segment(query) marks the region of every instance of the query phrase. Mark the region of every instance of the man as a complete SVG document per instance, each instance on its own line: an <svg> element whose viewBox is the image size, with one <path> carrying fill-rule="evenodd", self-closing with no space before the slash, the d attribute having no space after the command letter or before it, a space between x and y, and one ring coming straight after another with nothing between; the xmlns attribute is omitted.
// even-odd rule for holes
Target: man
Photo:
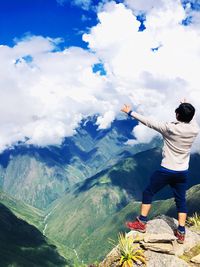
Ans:
<svg viewBox="0 0 200 267"><path fill-rule="evenodd" d="M187 215L186 198L187 182L188 166L189 168L190 151L192 144L199 131L197 123L192 121L196 109L189 103L181 103L175 111L177 121L165 123L161 123L148 118L133 111L129 105L124 105L123 109L121 110L145 125L159 132L163 136L164 142L162 153L162 160L160 169L154 172L150 179L150 182L144 191L142 201L140 216L137 217L135 221L126 223L127 227L133 230L144 232L146 231L147 216L150 210L153 196L164 187L168 184L172 189L174 194L178 215L178 220L179 224L174 233L179 243L184 243L185 237L185 223Z"/></svg>

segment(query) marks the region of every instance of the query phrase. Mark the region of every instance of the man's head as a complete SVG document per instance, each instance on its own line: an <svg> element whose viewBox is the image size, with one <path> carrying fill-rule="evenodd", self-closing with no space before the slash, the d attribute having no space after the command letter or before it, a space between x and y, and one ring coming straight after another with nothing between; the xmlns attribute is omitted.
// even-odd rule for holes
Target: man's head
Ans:
<svg viewBox="0 0 200 267"><path fill-rule="evenodd" d="M175 111L177 119L177 120L182 122L189 123L192 119L195 113L195 108L189 103L183 103L179 105L179 106Z"/></svg>

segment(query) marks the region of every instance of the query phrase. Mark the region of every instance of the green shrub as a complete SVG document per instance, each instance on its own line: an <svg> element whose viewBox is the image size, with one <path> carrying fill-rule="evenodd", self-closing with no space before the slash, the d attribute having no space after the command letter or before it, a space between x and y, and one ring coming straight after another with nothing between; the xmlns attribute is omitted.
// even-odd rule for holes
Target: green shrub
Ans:
<svg viewBox="0 0 200 267"><path fill-rule="evenodd" d="M200 228L200 215L196 212L192 215L194 216L188 217L187 221L187 225L196 227Z"/></svg>
<svg viewBox="0 0 200 267"><path fill-rule="evenodd" d="M133 237L124 235L120 233L119 236L118 240L119 242L118 249L120 253L119 264L122 267L132 267L134 263L138 264L142 264L146 265L146 259L145 261L144 251L140 248L139 244L133 244L138 240L134 240Z"/></svg>

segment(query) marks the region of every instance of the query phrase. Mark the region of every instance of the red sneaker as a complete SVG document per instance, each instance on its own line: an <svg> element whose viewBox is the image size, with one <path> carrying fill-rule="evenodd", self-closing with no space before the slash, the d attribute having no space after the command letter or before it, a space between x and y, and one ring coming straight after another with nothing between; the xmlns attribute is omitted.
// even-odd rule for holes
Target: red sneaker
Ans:
<svg viewBox="0 0 200 267"><path fill-rule="evenodd" d="M185 233L180 232L177 228L175 231L174 229L174 234L177 238L177 242L181 244L183 244L185 239Z"/></svg>
<svg viewBox="0 0 200 267"><path fill-rule="evenodd" d="M144 233L146 232L146 223L144 223L138 218L140 217L136 217L136 220L132 222L126 222L126 225L129 229L137 231Z"/></svg>

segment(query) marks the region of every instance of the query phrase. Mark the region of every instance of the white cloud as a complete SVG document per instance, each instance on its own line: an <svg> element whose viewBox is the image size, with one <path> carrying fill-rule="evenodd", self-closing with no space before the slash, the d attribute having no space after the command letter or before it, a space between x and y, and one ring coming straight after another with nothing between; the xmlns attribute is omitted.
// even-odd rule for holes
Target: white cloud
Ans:
<svg viewBox="0 0 200 267"><path fill-rule="evenodd" d="M123 4L110 3L105 6L102 12L98 14L99 24L92 28L89 34L83 35L83 40L87 41L91 50L102 60L106 69L108 76L119 95L127 96L130 102L140 107L139 111L147 115L151 115L161 120L174 120L174 111L179 99L185 96L198 108L200 101L199 84L198 80L199 75L197 70L200 68L200 38L198 33L194 27L184 27L181 23L186 14L180 2L176 0L151 1L146 5L147 1L141 1L126 1L130 9L126 8ZM135 128L134 132L139 142L148 142L155 134L155 133L141 125ZM146 30L142 32L138 32L139 24L134 15L135 11L144 10L144 6L146 9ZM150 49L160 47L155 53Z"/></svg>
<svg viewBox="0 0 200 267"><path fill-rule="evenodd" d="M101 0L97 2L96 2L92 0L71 0L73 1L67 0L55 0L57 1L59 5L63 6L65 3L69 3L73 6L76 6L84 10L89 10L95 12L95 13L101 10L103 10L102 9L106 3L113 2L112 0ZM82 21L88 20L90 18L88 17L83 16L82 19Z"/></svg>
<svg viewBox="0 0 200 267"><path fill-rule="evenodd" d="M83 22L88 21L92 20L91 19L91 18L83 14L82 13L81 19ZM83 33L84 33L84 32L83 31Z"/></svg>
<svg viewBox="0 0 200 267"><path fill-rule="evenodd" d="M149 1L143 0L125 0L124 3L130 8L137 12L150 12L151 10L156 8L157 10L163 8L164 2L164 0L147 0Z"/></svg>
<svg viewBox="0 0 200 267"><path fill-rule="evenodd" d="M198 0L189 0L187 4L185 10L186 14L186 18L188 18L189 19L190 27L194 27L196 31L199 31L200 27L200 14L199 10L193 8L192 7L193 4L194 6L198 5L198 9L200 8L200 1Z"/></svg>
<svg viewBox="0 0 200 267"><path fill-rule="evenodd" d="M106 112L103 116L99 116L97 119L97 120L96 124L100 126L97 128L101 129L105 129L109 127L110 127L110 126L112 122L115 118L115 114L114 112L109 110L109 111Z"/></svg>
<svg viewBox="0 0 200 267"><path fill-rule="evenodd" d="M19 41L14 47L0 46L0 58L2 63L0 67L0 96L1 100L0 111L0 131L1 135L0 142L0 150L20 140L30 139L26 143L44 146L51 144L58 144L62 142L63 138L74 134L74 131L82 118L97 113L102 115L107 112L108 104L105 99L110 97L106 92L106 78L92 72L92 66L99 61L95 55L87 51L77 47L72 47L63 51L54 52L59 41L51 38L34 37ZM27 55L33 60L29 62L24 59ZM102 92L104 101L100 98ZM110 105L112 106L112 100Z"/></svg>
<svg viewBox="0 0 200 267"><path fill-rule="evenodd" d="M57 0L57 1L60 5L64 5L67 1L68 2L73 5L77 6L85 10L89 10L93 5L92 4L92 0L71 0L73 1L67 0Z"/></svg>
<svg viewBox="0 0 200 267"><path fill-rule="evenodd" d="M199 81L200 57L200 35L194 25L185 27L180 23L187 14L178 0L163 1L157 3L154 8L148 7L146 24L147 30L138 33L139 23L134 15L135 9L129 1L129 8L124 5L110 2L103 7L98 15L99 23L93 27L89 33L83 35L83 39L87 42L91 51L75 47L71 47L62 51L56 50L61 39L53 39L33 36L22 40L16 40L15 47L0 46L0 97L2 101L0 108L0 150L28 137L28 143L44 146L50 144L60 144L64 137L72 135L82 118L98 113L99 117L97 121L100 130L109 127L114 118L119 115L121 106L125 103L131 103L137 111L161 120L174 120L174 110L181 98L185 97L197 107L198 114L197 118L200 123L199 107L200 103ZM138 142L148 142L155 136L155 132L139 124L135 129L134 133ZM102 76L98 73L93 73L92 69L93 65L99 62L103 63L107 75ZM135 5L144 3L144 1L134 1ZM151 48L161 47L154 53Z"/></svg>

